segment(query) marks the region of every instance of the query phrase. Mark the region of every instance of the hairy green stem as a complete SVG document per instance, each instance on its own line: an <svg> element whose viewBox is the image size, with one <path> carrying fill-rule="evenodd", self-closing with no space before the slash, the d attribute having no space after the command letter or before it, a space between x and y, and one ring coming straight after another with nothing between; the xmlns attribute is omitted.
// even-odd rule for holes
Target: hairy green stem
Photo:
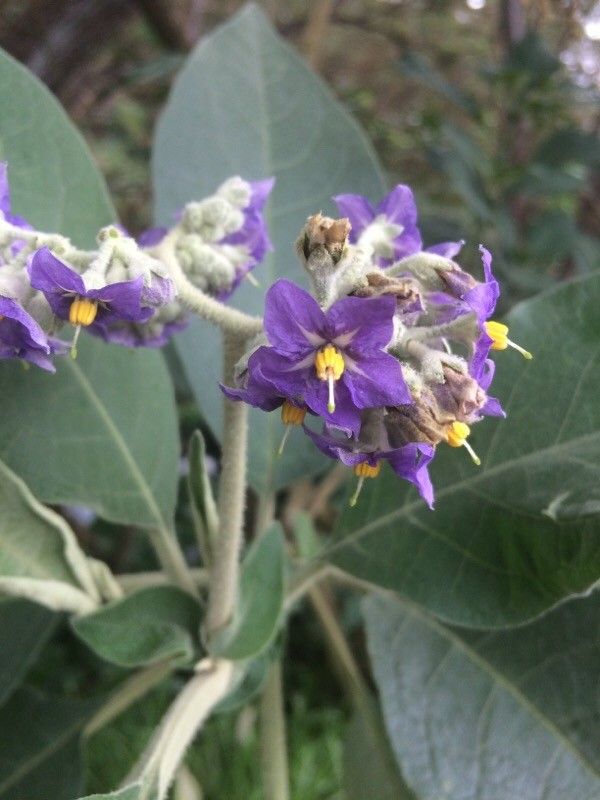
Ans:
<svg viewBox="0 0 600 800"><path fill-rule="evenodd" d="M289 800L290 796L285 724L281 662L277 661L271 665L260 701L260 744L261 770L263 778L263 788L265 800Z"/></svg>
<svg viewBox="0 0 600 800"><path fill-rule="evenodd" d="M178 292L179 299L191 310L204 319L218 326L223 330L235 335L248 338L257 334L263 330L263 323L261 318L248 315L234 308L229 307L216 300L193 285L188 279L182 269L175 252L175 241L180 232L175 227L157 246L148 251L152 255L159 260L166 266Z"/></svg>
<svg viewBox="0 0 600 800"><path fill-rule="evenodd" d="M219 533L214 546L213 561L210 571L209 598L206 627L209 636L224 627L232 618L237 598L240 567L239 560L242 543L246 487L246 469L248 410L246 404L224 398L224 422L222 444L222 464L218 495ZM234 367L243 350L243 341L230 333L223 333L224 363L223 375L225 383L232 383Z"/></svg>
<svg viewBox="0 0 600 800"><path fill-rule="evenodd" d="M165 679L174 669L174 662L163 662L151 666L135 674L123 683L89 721L83 731L85 737L90 737L103 727L109 723Z"/></svg>
<svg viewBox="0 0 600 800"><path fill-rule="evenodd" d="M117 582L123 591L127 594L131 593L143 588L164 585L170 582L169 577L164 571L147 571L136 573L123 573L115 576ZM194 584L199 587L206 587L208 583L208 573L206 569L200 568L191 568L189 571Z"/></svg>

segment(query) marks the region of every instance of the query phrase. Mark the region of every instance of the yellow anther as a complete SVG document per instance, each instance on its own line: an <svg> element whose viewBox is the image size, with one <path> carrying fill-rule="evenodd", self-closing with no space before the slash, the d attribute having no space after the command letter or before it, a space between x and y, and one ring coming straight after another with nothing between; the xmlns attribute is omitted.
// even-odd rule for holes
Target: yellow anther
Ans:
<svg viewBox="0 0 600 800"><path fill-rule="evenodd" d="M286 400L281 407L281 417L282 421L286 427L278 450L278 456L282 455L288 437L292 426L298 426L302 424L306 415L306 409L300 408L296 406L292 403Z"/></svg>
<svg viewBox="0 0 600 800"><path fill-rule="evenodd" d="M507 325L492 320L485 322L485 331L492 340L491 350L504 350L510 347L518 351L527 359L532 359L533 357L531 353L508 339L508 327Z"/></svg>
<svg viewBox="0 0 600 800"><path fill-rule="evenodd" d="M298 407L292 403L286 400L281 407L281 417L283 424L288 426L291 425L298 426L302 424L306 415L306 409Z"/></svg>
<svg viewBox="0 0 600 800"><path fill-rule="evenodd" d="M374 478L378 476L381 470L381 462L378 462L374 465L369 464L367 461L365 461L355 465L354 470L355 475L360 478Z"/></svg>
<svg viewBox="0 0 600 800"><path fill-rule="evenodd" d="M359 478L356 489L349 502L350 507L354 507L356 504L366 478L374 478L378 476L381 470L381 462L379 461L374 465L371 464L365 461L355 465L354 470L355 475Z"/></svg>
<svg viewBox="0 0 600 800"><path fill-rule="evenodd" d="M328 411L332 414L335 410L335 406L334 387L335 381L339 380L345 369L345 365L343 356L339 350L333 345L329 343L318 350L315 356L315 368L318 378L323 381L327 381L329 386L328 407Z"/></svg>
<svg viewBox="0 0 600 800"><path fill-rule="evenodd" d="M90 300L86 298L76 297L72 302L69 311L69 322L75 326L82 326L86 327L92 324L96 318L98 307L98 302L94 300Z"/></svg>
<svg viewBox="0 0 600 800"><path fill-rule="evenodd" d="M449 427L446 434L446 440L449 445L453 447L464 447L467 451L476 465L479 466L481 463L480 459L467 441L467 438L470 433L470 428L466 423L458 421L454 421Z"/></svg>

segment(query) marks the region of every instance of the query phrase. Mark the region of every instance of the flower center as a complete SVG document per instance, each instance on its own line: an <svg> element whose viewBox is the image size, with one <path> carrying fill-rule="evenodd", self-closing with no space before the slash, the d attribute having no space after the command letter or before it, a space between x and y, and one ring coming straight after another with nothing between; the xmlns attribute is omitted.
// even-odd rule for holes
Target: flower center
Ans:
<svg viewBox="0 0 600 800"><path fill-rule="evenodd" d="M90 300L86 298L76 297L72 302L69 311L69 322L73 325L86 327L92 324L97 316L98 302L94 300Z"/></svg>
<svg viewBox="0 0 600 800"><path fill-rule="evenodd" d="M328 402L328 411L332 414L335 410L335 404L334 387L335 383L342 375L345 369L344 359L342 354L333 344L329 343L318 350L315 355L315 368L318 378L323 381L327 381L329 389Z"/></svg>
<svg viewBox="0 0 600 800"><path fill-rule="evenodd" d="M510 340L508 336L509 327L496 321L491 320L484 323L486 332L492 340L491 350L504 350L510 347L518 351L527 359L532 359L533 357L531 353Z"/></svg>
<svg viewBox="0 0 600 800"><path fill-rule="evenodd" d="M359 479L354 493L350 499L349 504L353 508L356 504L366 478L374 478L378 476L381 470L381 462L377 461L374 465L369 463L367 460L354 465L354 473Z"/></svg>
<svg viewBox="0 0 600 800"><path fill-rule="evenodd" d="M446 433L446 440L449 445L453 447L459 447L463 446L467 451L476 465L479 466L482 462L466 439L470 433L470 428L466 423L458 421L454 421L449 427Z"/></svg>

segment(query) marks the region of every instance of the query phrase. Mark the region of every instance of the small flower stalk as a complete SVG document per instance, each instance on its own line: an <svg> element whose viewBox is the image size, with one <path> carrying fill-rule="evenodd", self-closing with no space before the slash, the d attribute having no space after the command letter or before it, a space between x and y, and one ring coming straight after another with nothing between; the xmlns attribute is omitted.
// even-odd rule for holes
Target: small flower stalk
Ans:
<svg viewBox="0 0 600 800"><path fill-rule="evenodd" d="M463 448L477 467L482 463L470 441L471 427L487 416L506 416L499 401L489 394L495 368L489 352L513 347L529 360L531 354L508 339L508 327L492 319L499 295L499 285L492 271L492 255L480 245L483 279L479 281L455 261L465 242L444 242L425 249L417 223L417 212L411 189L400 184L376 208L360 195L340 195L334 199L343 216L336 220L319 213L308 218L296 243L296 252L309 277L312 293L289 281L280 279L266 292L263 339L254 342L238 366L236 385L221 387L227 396L271 412L280 406L285 430L282 447L294 427L302 430L324 454L350 467L358 480L349 504L354 505L365 482L377 477L386 461L397 475L413 484L431 508L435 497L427 468L439 447Z"/></svg>

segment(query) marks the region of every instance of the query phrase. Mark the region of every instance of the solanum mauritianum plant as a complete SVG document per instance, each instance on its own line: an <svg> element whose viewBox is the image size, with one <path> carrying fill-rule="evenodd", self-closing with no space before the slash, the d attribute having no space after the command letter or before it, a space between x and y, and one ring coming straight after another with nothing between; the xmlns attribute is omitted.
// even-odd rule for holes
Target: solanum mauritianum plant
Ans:
<svg viewBox="0 0 600 800"><path fill-rule="evenodd" d="M155 139L156 228L133 237L114 220L101 183L80 141L42 87L6 57L0 63L6 82L25 87L2 98L0 193L0 349L3 413L0 423L0 673L0 729L13 731L0 745L0 798L72 798L84 790L75 749L161 682L169 681L173 701L118 788L103 797L160 799L179 791L188 748L210 716L237 705L259 702L265 798L290 796L285 750L280 664L290 613L309 598L339 663L361 730L362 757L376 764L368 796L474 798L599 798L597 710L590 700L599 662L594 587L600 573L598 525L598 277L591 275L520 305L505 323L495 316L500 292L489 249L480 243L422 241L414 192L403 184L386 191L373 152L353 122L252 6L202 44L177 79ZM69 618L70 635L120 671L109 694L86 702L44 695L24 678L61 613ZM196 536L195 554L185 557L174 526L179 448L172 391L160 348L174 343L207 424L221 439L216 499L200 432L188 443L188 499ZM147 532L157 569L142 576L113 574L107 564L88 556L66 518L43 504L86 507L88 513ZM382 717L324 588L341 585L362 594L368 646ZM336 530L318 539L310 515L291 516L286 501L296 480L307 477L331 494L339 511ZM35 115L63 133L49 148ZM251 527L244 512L251 494L255 508ZM366 797L350 779L348 797ZM509 337L509 326L536 357Z"/></svg>

